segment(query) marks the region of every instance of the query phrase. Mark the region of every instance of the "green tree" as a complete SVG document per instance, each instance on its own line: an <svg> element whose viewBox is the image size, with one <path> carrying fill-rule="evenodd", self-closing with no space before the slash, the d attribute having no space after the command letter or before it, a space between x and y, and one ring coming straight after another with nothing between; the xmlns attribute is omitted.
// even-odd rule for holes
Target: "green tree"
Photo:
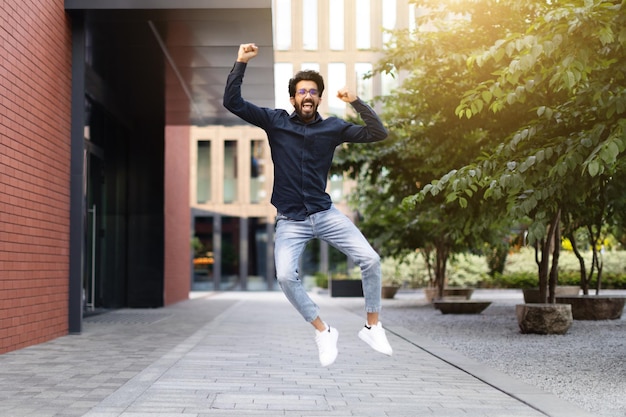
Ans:
<svg viewBox="0 0 626 417"><path fill-rule="evenodd" d="M507 110L515 109L521 117L513 123L504 125L500 144L483 156L431 183L408 200L415 201L428 200L443 193L449 201L459 199L469 190L480 190L485 199L506 202L507 210L515 220L528 222L529 239L538 245L542 257L538 258L541 298L553 301L558 253L561 218L567 217L569 223L598 224L593 220L599 210L579 210L599 204L599 198L612 197L604 206L604 219L623 225L623 216L614 213L626 193L623 158L626 147L626 52L626 15L623 1L574 0L567 3L555 2L535 2L535 13L525 22L526 30L513 31L482 50L476 51L466 60L473 73L482 74L485 67L493 69L492 75L469 89L455 110L460 119L484 119L483 113L507 117ZM548 260L551 250L553 255L552 264ZM615 215L612 220L606 216Z"/></svg>
<svg viewBox="0 0 626 417"><path fill-rule="evenodd" d="M416 31L403 30L393 31L393 38L375 71L397 74L402 70L408 74L399 89L389 96L381 98L384 109L382 115L390 130L390 139L367 148L347 147L338 154L338 169L351 169L360 186L352 197L361 214L360 224L366 234L370 235L383 254L399 255L420 248L432 273L432 283L442 291L445 284L447 263L450 256L459 251L482 248L485 241L499 245L509 231L508 217L501 215L504 205L498 208L494 202L486 203L477 186L465 180L454 185L464 190L457 194L432 192L429 199L421 200L419 206L404 198L419 193L423 186L438 178L445 182L454 174L453 168L465 165L488 149L497 137L504 135L520 118L516 109L505 109L496 117L461 119L454 113L465 92L488 78L495 68L485 65L478 70L467 66L467 61L475 51L522 27L522 23L535 13L533 8L517 2L452 2L420 1ZM481 170L473 170L472 175L482 179Z"/></svg>

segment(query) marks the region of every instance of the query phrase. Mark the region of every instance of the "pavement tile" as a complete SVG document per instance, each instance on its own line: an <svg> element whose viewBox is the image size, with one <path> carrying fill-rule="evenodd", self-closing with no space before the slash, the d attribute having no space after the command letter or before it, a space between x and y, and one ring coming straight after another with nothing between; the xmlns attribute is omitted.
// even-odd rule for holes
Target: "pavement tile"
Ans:
<svg viewBox="0 0 626 417"><path fill-rule="evenodd" d="M163 309L122 309L85 319L84 332L0 356L0 417L45 416L130 417L207 417L211 416L368 417L436 416L441 417L590 417L587 413L553 396L481 366L406 329L386 324L388 338L394 349L394 356L388 357L375 352L357 338L357 332L362 327L363 317L343 307L344 300L314 294L316 302L322 307L322 317L340 331L338 360L329 368L319 367L312 328L305 323L279 292L210 293Z"/></svg>

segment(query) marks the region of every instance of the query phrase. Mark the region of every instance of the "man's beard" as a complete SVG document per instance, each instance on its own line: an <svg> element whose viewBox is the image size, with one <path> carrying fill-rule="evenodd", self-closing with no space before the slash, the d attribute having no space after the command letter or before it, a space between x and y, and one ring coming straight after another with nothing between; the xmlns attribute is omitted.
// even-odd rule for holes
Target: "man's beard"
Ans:
<svg viewBox="0 0 626 417"><path fill-rule="evenodd" d="M312 120L315 116L318 107L313 100L305 100L300 103L295 105L296 112L300 117L302 119L306 121ZM302 106L306 104L311 104L312 108L307 107L305 111Z"/></svg>

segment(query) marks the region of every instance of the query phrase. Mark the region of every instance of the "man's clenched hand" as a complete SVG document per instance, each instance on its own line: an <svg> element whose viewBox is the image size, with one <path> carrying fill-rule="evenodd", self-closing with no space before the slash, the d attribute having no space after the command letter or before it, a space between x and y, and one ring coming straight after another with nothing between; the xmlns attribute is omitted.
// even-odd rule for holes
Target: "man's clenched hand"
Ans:
<svg viewBox="0 0 626 417"><path fill-rule="evenodd" d="M255 57L258 53L258 47L253 43L249 43L247 44L241 44L239 48L238 54L237 61L247 63L251 59Z"/></svg>
<svg viewBox="0 0 626 417"><path fill-rule="evenodd" d="M347 103L352 103L359 98L346 87L341 88L337 93L337 97L343 101Z"/></svg>

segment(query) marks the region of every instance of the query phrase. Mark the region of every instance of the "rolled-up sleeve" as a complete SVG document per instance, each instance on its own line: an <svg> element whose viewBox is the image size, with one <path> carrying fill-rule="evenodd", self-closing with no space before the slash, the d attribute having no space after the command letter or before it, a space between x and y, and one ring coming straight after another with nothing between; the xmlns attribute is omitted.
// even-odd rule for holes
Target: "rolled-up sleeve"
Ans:
<svg viewBox="0 0 626 417"><path fill-rule="evenodd" d="M382 141L389 135L381 120L372 108L361 100L359 99L351 103L351 104L365 123L365 125L357 125L351 124L344 132L344 136L343 140L347 142L364 143Z"/></svg>

